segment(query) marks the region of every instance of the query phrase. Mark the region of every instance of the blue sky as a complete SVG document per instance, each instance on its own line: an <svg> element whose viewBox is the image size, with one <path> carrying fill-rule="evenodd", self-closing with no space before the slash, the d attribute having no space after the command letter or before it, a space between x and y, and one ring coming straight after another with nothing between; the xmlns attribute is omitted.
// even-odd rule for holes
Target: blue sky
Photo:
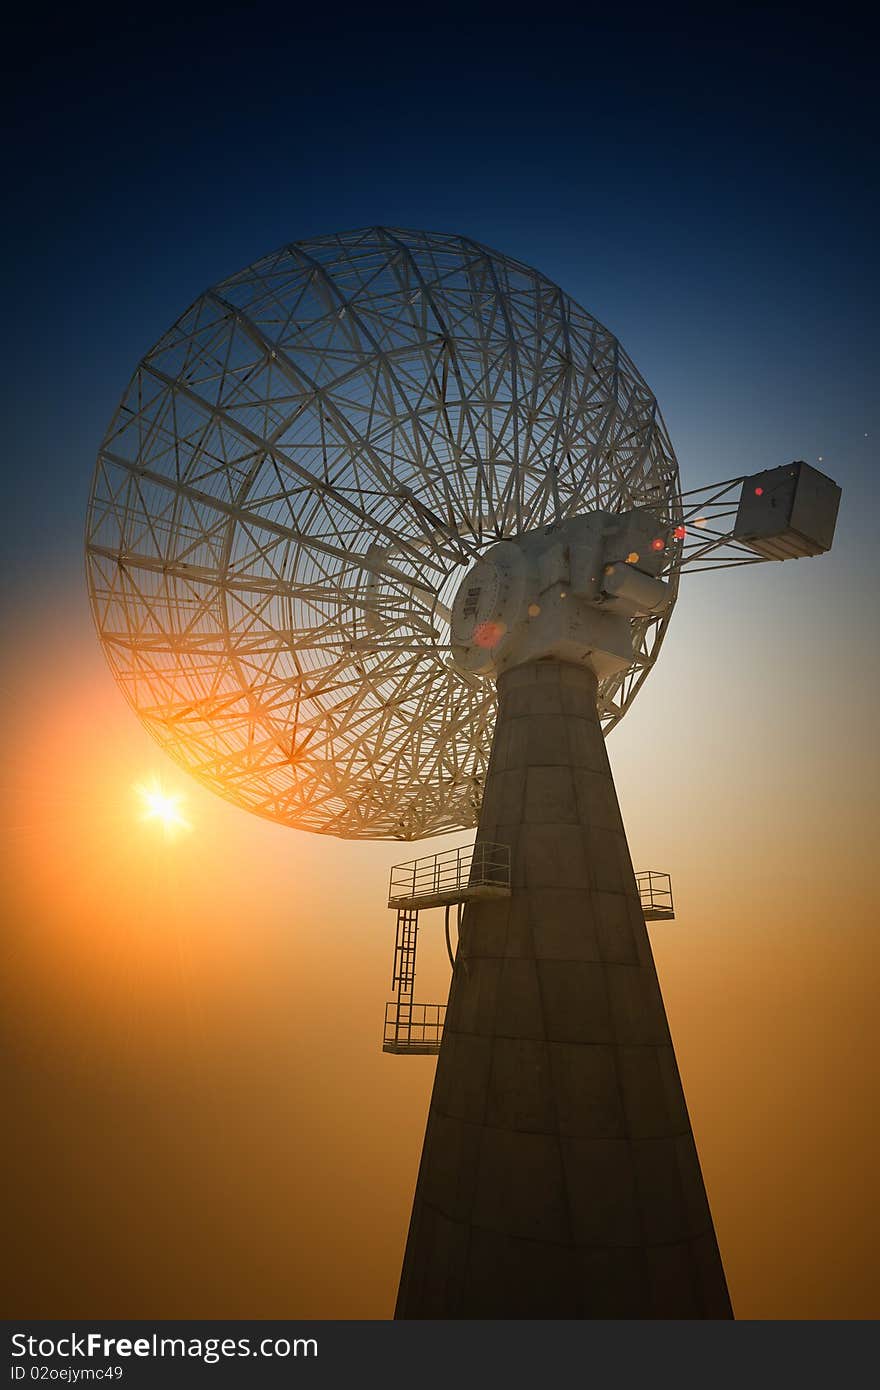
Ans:
<svg viewBox="0 0 880 1390"><path fill-rule="evenodd" d="M876 423L876 125L870 40L841 9L821 17L779 9L627 11L611 21L586 7L571 17L445 7L435 22L410 10L335 10L304 20L294 12L220 5L213 14L81 12L22 33L13 49L22 67L10 87L18 136L6 158L13 213L6 226L5 301L12 337L9 471L18 509L5 552L17 569L44 539L46 560L73 562L95 447L136 360L201 289L286 240L377 222L465 232L538 266L616 332L659 397L690 485L792 457L833 460L842 481L873 502L871 426Z"/></svg>

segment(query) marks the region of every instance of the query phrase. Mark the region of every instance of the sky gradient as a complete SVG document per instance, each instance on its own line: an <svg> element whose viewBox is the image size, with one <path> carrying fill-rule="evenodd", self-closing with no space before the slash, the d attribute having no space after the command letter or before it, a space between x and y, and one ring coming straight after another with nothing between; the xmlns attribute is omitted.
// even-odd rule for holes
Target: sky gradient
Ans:
<svg viewBox="0 0 880 1390"><path fill-rule="evenodd" d="M659 664L608 746L636 867L670 871L679 915L650 932L735 1311L739 1317L878 1317L878 945L873 877L878 825L877 404L876 122L869 37L840 9L827 20L775 10L695 12L515 24L501 11L447 11L435 30L389 10L297 26L258 6L203 19L78 17L16 38L21 70L5 91L20 135L5 157L18 212L7 226L4 298L12 353L4 378L6 438L3 568L3 941L10 1173L17 1255L5 1304L8 1315L55 1317L390 1317L435 1063L380 1053L381 1023L390 980L394 920L383 904L388 868L420 847L338 842L265 823L208 795L162 756L117 693L90 625L82 560L83 519L97 444L138 359L202 289L288 240L375 223L463 232L538 267L615 332L658 397L688 487L805 458L844 488L834 551L818 559L686 577ZM191 831L171 840L140 820L134 785L155 773L185 795ZM442 1000L448 987L440 913L424 918L417 997Z"/></svg>

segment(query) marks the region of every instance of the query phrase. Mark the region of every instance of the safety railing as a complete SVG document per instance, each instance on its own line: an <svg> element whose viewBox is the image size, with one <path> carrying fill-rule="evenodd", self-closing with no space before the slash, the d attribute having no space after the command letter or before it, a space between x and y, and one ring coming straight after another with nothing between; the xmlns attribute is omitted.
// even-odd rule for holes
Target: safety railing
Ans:
<svg viewBox="0 0 880 1390"><path fill-rule="evenodd" d="M659 871L642 871L635 874L642 907L646 920L670 919L674 917L674 907L670 875Z"/></svg>
<svg viewBox="0 0 880 1390"><path fill-rule="evenodd" d="M392 907L434 900L454 901L479 896L479 890L510 890L510 846L481 841L394 866L390 876L388 906Z"/></svg>
<svg viewBox="0 0 880 1390"><path fill-rule="evenodd" d="M386 1004L383 1043L383 1050L395 1052L439 1052L445 1020L446 1004L409 1004L391 1001Z"/></svg>

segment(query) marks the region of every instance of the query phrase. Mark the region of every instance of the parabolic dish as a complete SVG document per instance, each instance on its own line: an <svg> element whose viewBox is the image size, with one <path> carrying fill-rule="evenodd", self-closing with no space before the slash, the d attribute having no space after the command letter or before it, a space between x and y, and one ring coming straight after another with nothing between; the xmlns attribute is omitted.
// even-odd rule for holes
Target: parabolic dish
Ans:
<svg viewBox="0 0 880 1390"><path fill-rule="evenodd" d="M163 748L202 783L243 808L293 827L350 838L413 839L477 824L497 697L492 683L458 674L450 665L448 612L460 578L487 546L586 510L650 507L671 527L680 519L678 467L655 398L612 334L536 270L461 236L372 228L287 245L201 295L138 365L101 445L87 515L87 562L92 611L109 664L128 701ZM636 656L629 670L600 683L600 713L606 730L619 721L654 663L673 605L661 618L633 620ZM676 591L677 559L672 551L665 576Z"/></svg>

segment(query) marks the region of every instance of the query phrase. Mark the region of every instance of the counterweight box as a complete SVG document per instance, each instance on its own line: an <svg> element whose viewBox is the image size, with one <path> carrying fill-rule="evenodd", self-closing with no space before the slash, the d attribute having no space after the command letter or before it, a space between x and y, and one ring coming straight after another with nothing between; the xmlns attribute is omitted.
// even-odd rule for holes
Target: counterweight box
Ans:
<svg viewBox="0 0 880 1390"><path fill-rule="evenodd" d="M756 474L744 480L732 538L768 559L779 560L821 554L831 547L841 493L841 489L830 479L803 461L796 461L788 465Z"/></svg>

